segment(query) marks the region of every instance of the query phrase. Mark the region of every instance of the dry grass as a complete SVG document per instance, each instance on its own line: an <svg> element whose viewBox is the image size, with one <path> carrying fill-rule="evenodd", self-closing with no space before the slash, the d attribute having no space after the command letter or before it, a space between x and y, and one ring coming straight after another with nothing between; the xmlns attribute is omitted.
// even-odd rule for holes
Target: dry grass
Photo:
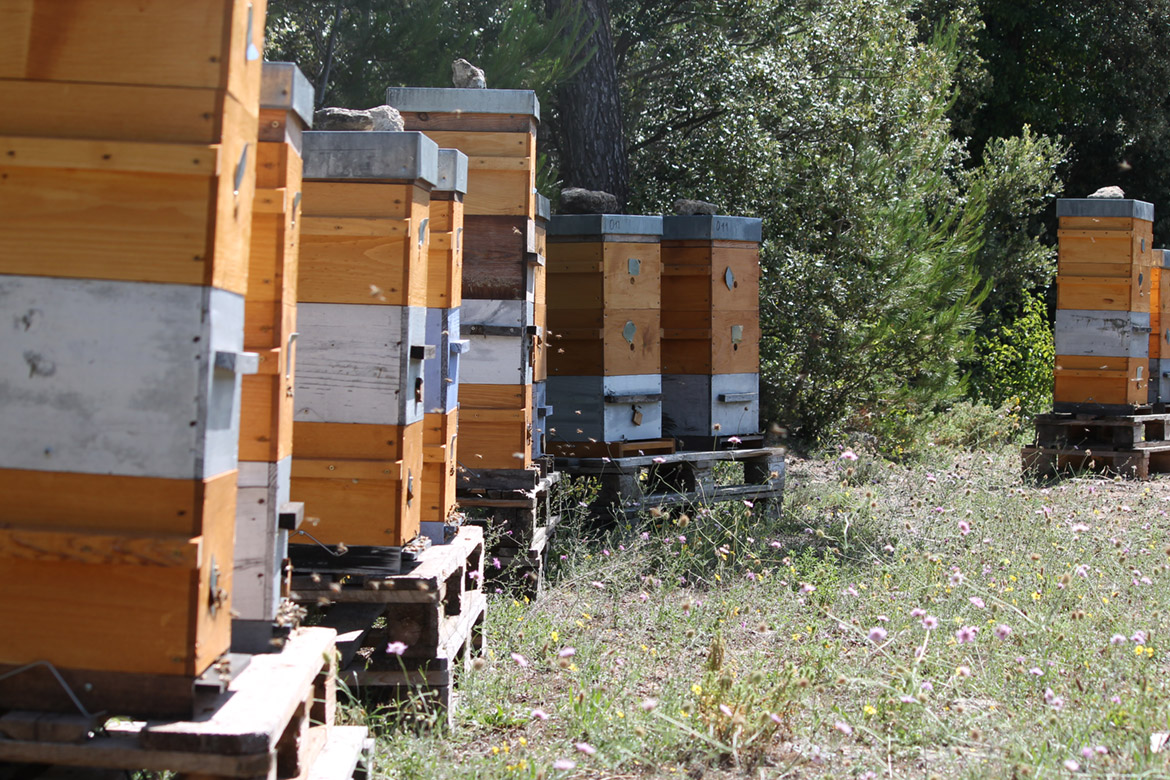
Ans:
<svg viewBox="0 0 1170 780"><path fill-rule="evenodd" d="M381 732L376 774L391 777L935 777L1168 776L1168 753L1151 751L1151 735L1169 730L1167 613L1169 480L1140 483L1085 476L1046 486L1020 481L1017 448L967 452L935 448L917 465L896 465L868 457L792 461L784 518L768 522L740 503L687 518L645 518L644 524L594 539L582 531L565 532L553 583L541 601L529 605L501 595L489 605L489 653L480 666L461 681L456 726L442 734L395 729L377 713L363 712Z"/></svg>

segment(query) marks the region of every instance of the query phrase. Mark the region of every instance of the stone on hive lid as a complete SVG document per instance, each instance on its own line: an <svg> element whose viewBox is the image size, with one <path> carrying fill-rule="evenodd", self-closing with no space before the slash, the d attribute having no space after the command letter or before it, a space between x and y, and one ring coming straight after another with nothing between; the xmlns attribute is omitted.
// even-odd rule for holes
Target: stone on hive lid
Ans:
<svg viewBox="0 0 1170 780"><path fill-rule="evenodd" d="M313 125L316 130L323 131L367 131L375 129L375 120L369 111L355 110L337 107L329 107L317 110L313 119Z"/></svg>
<svg viewBox="0 0 1170 780"><path fill-rule="evenodd" d="M1107 186L1099 189L1086 197L1091 198L1108 198L1121 199L1125 197L1124 191L1119 186Z"/></svg>
<svg viewBox="0 0 1170 780"><path fill-rule="evenodd" d="M452 84L457 88L486 89L486 78L483 70L473 65L465 59L460 58L452 62Z"/></svg>
<svg viewBox="0 0 1170 780"><path fill-rule="evenodd" d="M685 199L677 199L674 204L674 213L679 216L692 216L699 215L712 216L718 214L718 206L712 203L699 200Z"/></svg>
<svg viewBox="0 0 1170 780"><path fill-rule="evenodd" d="M398 110L391 106L387 105L382 105L367 110L373 120L373 125L372 129L376 131L388 131L399 132L404 131L405 125L401 115Z"/></svg>
<svg viewBox="0 0 1170 780"><path fill-rule="evenodd" d="M582 188L569 188L561 191L560 212L564 214L613 214L618 212L620 207L616 197L608 192L587 190Z"/></svg>

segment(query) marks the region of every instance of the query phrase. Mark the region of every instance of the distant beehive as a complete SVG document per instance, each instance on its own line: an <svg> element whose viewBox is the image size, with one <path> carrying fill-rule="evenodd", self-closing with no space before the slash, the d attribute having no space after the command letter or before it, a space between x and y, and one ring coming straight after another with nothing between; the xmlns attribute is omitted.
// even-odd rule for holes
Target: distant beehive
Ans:
<svg viewBox="0 0 1170 780"><path fill-rule="evenodd" d="M455 505L458 435L459 371L460 355L468 348L460 333L463 226L463 198L467 188L467 157L456 149L440 149L438 155L438 182L431 195L426 325L426 342L436 347L436 359L426 361L424 371L424 460L421 519L423 523L445 523Z"/></svg>
<svg viewBox="0 0 1170 780"><path fill-rule="evenodd" d="M663 265L662 304L663 433L701 447L704 439L759 433L759 246L762 236L762 221L754 218L717 216L668 216L663 218L662 261Z"/></svg>
<svg viewBox="0 0 1170 780"><path fill-rule="evenodd" d="M534 92L524 90L390 88L386 100L401 112L407 129L422 131L441 146L458 149L469 157L467 192L464 203L463 278L460 317L462 337L470 347L460 364L459 421L460 462L470 469L519 469L531 466L533 455L534 385L543 370L544 276L536 244L536 137L540 108Z"/></svg>
<svg viewBox="0 0 1170 780"><path fill-rule="evenodd" d="M1092 409L1107 411L1126 411L1149 402L1151 330L1151 302L1157 298L1153 281L1155 269L1152 236L1153 204L1127 199L1061 199L1056 206L1059 220L1058 297L1054 335L1056 356L1054 405L1056 412Z"/></svg>
<svg viewBox="0 0 1170 780"><path fill-rule="evenodd" d="M548 449L552 453L585 455L605 451L604 443L661 438L662 391L660 323L662 269L661 256L662 217L611 215L557 215L548 224L549 377L547 395L552 408Z"/></svg>
<svg viewBox="0 0 1170 780"><path fill-rule="evenodd" d="M1151 307L1150 360L1150 371L1149 404L1170 404L1170 334L1170 272L1170 250L1162 249L1154 249L1154 264L1151 271L1153 278L1151 285L1152 296Z"/></svg>
<svg viewBox="0 0 1170 780"><path fill-rule="evenodd" d="M132 3L121 0L80 0L66 4L5 3L0 15L0 318L13 326L0 343L0 526L0 674L10 665L41 661L91 674L81 697L103 709L103 672L197 677L228 648L231 619L232 559L236 497L240 373L255 365L243 352L245 291L254 184L264 4L245 2ZM11 706L5 683L0 681L0 709ZM63 625L81 640L63 642Z"/></svg>
<svg viewBox="0 0 1170 780"><path fill-rule="evenodd" d="M294 64L265 62L262 77L256 187L245 308L245 349L259 354L259 373L243 379L240 442L240 467L235 546L236 588L234 606L233 646L242 647L241 633L254 634L263 646L266 628L275 618L281 595L281 572L287 553L289 527L281 527L281 515L289 504L292 449L297 287L302 168L302 133L312 123L313 87Z"/></svg>
<svg viewBox="0 0 1170 780"><path fill-rule="evenodd" d="M420 492L423 468L424 360L436 351L425 340L430 193L437 180L438 146L418 132L305 132L305 166L298 295L299 338L297 352L292 498L305 504L306 514L320 520L306 530L324 544L400 546L418 534L421 511Z"/></svg>

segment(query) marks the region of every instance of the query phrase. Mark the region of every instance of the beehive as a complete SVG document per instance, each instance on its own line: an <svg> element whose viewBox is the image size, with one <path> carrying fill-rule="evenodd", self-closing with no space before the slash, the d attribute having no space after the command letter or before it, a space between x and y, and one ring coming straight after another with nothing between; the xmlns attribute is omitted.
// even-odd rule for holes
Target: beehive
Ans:
<svg viewBox="0 0 1170 780"><path fill-rule="evenodd" d="M468 344L460 336L460 313L462 265L463 199L467 185L467 156L455 149L440 149L438 155L438 184L432 190L426 324L426 342L436 346L436 358L425 362L424 377L424 456L421 521L432 538L439 538L438 529L427 529L426 523L445 523L455 505L458 429L459 361Z"/></svg>
<svg viewBox="0 0 1170 780"><path fill-rule="evenodd" d="M1154 249L1153 286L1154 296L1151 305L1150 360L1150 375L1149 404L1170 404L1170 361L1170 251L1163 249Z"/></svg>
<svg viewBox="0 0 1170 780"><path fill-rule="evenodd" d="M582 450L567 444L656 439L661 436L661 349L660 334L662 217L607 215L553 216L548 225L548 324L549 336L547 398L553 409L548 421L552 432L548 450L557 453Z"/></svg>
<svg viewBox="0 0 1170 780"><path fill-rule="evenodd" d="M516 469L531 466L533 454L533 382L544 367L542 333L537 307L544 305L544 277L538 267L543 257L537 253L535 220L538 198L535 191L536 147L539 105L534 92L522 90L390 88L386 100L401 112L407 128L424 132L441 146L458 149L470 158L464 212L462 301L460 315L462 337L470 347L460 366L460 425L461 459L469 469Z"/></svg>
<svg viewBox="0 0 1170 780"><path fill-rule="evenodd" d="M547 400L547 286L546 281L547 225L551 215L551 205L548 198L538 194L535 227L535 249L536 261L530 264L534 274L534 321L537 343L534 350L533 377L533 432L532 445L534 458L541 457L545 454L545 445L549 427L548 419L552 409Z"/></svg>
<svg viewBox="0 0 1170 780"><path fill-rule="evenodd" d="M64 669L195 677L229 647L241 376L256 362L243 353L244 300L253 196L264 2L194 1L180 4L98 0L58 3L0 2L0 210L0 313L16 328L0 344L0 488L6 499L0 518L0 590L9 595L0 606L0 668L42 660ZM63 626L85 641L66 641Z"/></svg>
<svg viewBox="0 0 1170 780"><path fill-rule="evenodd" d="M759 244L763 236L761 219L724 216L668 216L663 218L662 261L663 265L662 304L663 428L667 435L699 444L705 439L757 433L759 429Z"/></svg>
<svg viewBox="0 0 1170 780"><path fill-rule="evenodd" d="M1123 411L1150 402L1151 303L1160 297L1153 287L1155 266L1152 239L1153 204L1124 199L1060 199L1057 206L1059 222L1058 278L1058 309L1055 330L1055 411L1076 411L1088 408Z"/></svg>
<svg viewBox="0 0 1170 780"><path fill-rule="evenodd" d="M265 63L262 75L256 190L245 302L245 349L259 355L259 373L243 380L240 443L240 465L235 548L236 589L234 603L233 646L255 646L242 639L245 633L259 637L258 644L264 646L281 597L281 575L287 550L289 528L281 528L281 514L289 503L292 447L296 325L297 264L302 177L302 132L311 125L314 89L297 67L290 63Z"/></svg>
<svg viewBox="0 0 1170 780"><path fill-rule="evenodd" d="M292 467L292 498L305 504L306 514L319 520L307 531L324 544L400 546L418 534L422 502L419 497L423 466L424 361L436 351L425 339L430 193L437 180L438 146L418 132L305 132L305 163L298 287L298 329L294 438L296 443Z"/></svg>

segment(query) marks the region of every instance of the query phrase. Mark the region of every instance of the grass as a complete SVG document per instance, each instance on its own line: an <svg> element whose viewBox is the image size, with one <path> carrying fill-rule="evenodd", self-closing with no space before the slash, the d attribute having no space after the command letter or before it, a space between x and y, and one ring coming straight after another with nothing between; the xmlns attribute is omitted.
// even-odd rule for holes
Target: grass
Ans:
<svg viewBox="0 0 1170 780"><path fill-rule="evenodd" d="M489 603L488 652L459 683L455 724L450 730L405 728L378 711L351 705L350 717L369 722L378 736L375 776L411 778L732 777L1164 777L1170 774L1170 752L1151 750L1151 736L1170 731L1167 623L1170 481L1124 482L1088 475L1045 486L1020 480L1018 447L1001 444L977 451L935 447L919 463L894 464L860 453L790 461L785 509L778 519L740 502L686 516L646 516L636 525L600 536L583 526L562 532L550 586L535 604L500 593Z"/></svg>

